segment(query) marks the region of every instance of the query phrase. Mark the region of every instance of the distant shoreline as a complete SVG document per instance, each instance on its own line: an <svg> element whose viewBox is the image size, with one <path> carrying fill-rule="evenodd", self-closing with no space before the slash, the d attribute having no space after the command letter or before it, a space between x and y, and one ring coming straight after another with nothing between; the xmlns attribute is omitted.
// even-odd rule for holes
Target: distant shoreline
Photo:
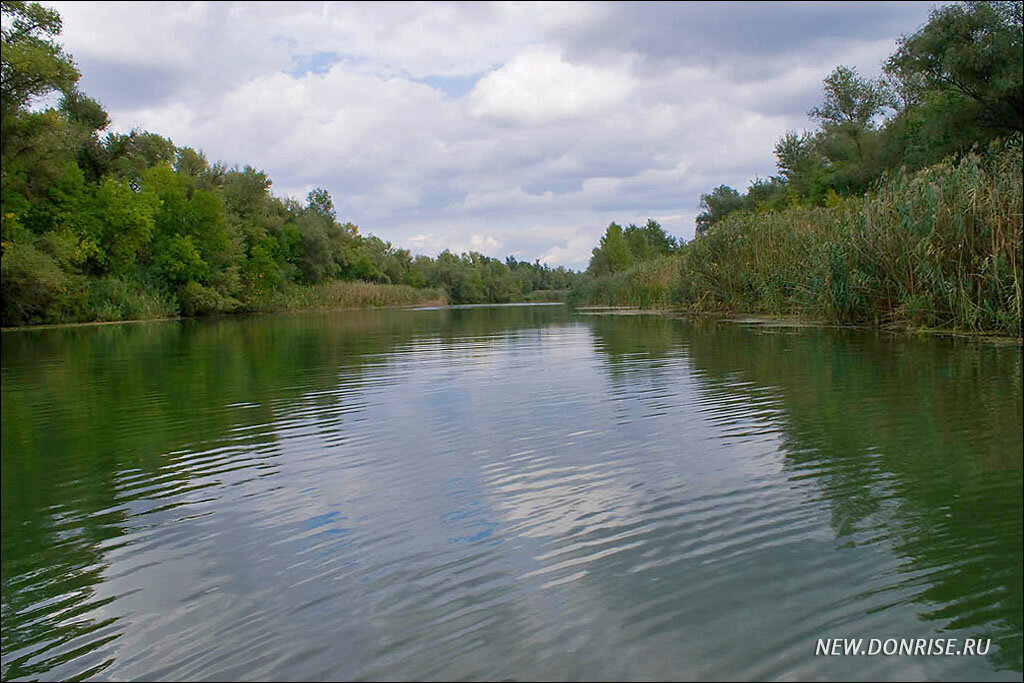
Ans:
<svg viewBox="0 0 1024 683"><path fill-rule="evenodd" d="M97 321L2 327L0 333L113 325L149 323L162 323L186 320L220 320L259 316L295 313L385 310L433 310L493 307L532 306L548 306L567 305L562 301L522 301L498 303L452 304L426 301L422 303L378 306L314 307L287 309L268 311L250 311L201 316L180 316L109 321Z"/></svg>

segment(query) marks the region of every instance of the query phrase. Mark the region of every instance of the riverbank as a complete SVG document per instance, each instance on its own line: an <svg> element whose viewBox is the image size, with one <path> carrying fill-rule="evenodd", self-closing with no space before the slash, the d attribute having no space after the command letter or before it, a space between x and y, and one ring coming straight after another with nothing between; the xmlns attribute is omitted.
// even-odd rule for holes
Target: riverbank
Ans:
<svg viewBox="0 0 1024 683"><path fill-rule="evenodd" d="M891 325L881 326L833 323L824 320L793 316L736 314L689 310L677 308L643 308L635 306L580 306L573 308L577 313L586 315L635 316L646 315L679 318L713 320L721 323L769 328L812 328L823 329L872 330L885 333L908 336L940 336L966 339L991 344L1024 346L1024 338L1017 336L997 335L975 332L950 330L934 328Z"/></svg>
<svg viewBox="0 0 1024 683"><path fill-rule="evenodd" d="M306 286L293 286L255 298L228 311L222 311L215 315L222 316L314 310L352 310L417 306L445 305L448 301L444 290L436 288L415 288L404 285L394 285L357 281L331 281L322 284ZM3 327L2 332L12 331L126 323L154 322L206 317L202 315L167 315L171 312L166 309L153 308L158 314L147 316L127 316L121 319L79 320L56 323Z"/></svg>
<svg viewBox="0 0 1024 683"><path fill-rule="evenodd" d="M255 301L252 312L275 312L318 309L349 309L425 305L444 305L448 299L442 288L415 288L405 285L382 284L360 281L344 281L336 280L316 285L296 286L268 294Z"/></svg>
<svg viewBox="0 0 1024 683"><path fill-rule="evenodd" d="M187 319L222 318L250 315L320 311L349 311L449 306L451 302L442 288L415 288L403 285L389 285L359 281L333 281L312 286L296 286L265 296L249 306L241 307L231 312L208 315L169 315L111 320L100 320L1 327L0 332L9 332L155 322L168 322ZM490 304L469 304L461 306L562 305L569 290L540 290L515 301Z"/></svg>
<svg viewBox="0 0 1024 683"><path fill-rule="evenodd" d="M957 162L947 161L914 173L897 173L885 179L869 195L836 200L831 206L731 214L673 255L640 263L627 270L579 283L567 297L571 304L683 309L694 312L739 315L782 315L845 325L922 329L1021 337L1023 204L1020 138L985 154L968 154Z"/></svg>

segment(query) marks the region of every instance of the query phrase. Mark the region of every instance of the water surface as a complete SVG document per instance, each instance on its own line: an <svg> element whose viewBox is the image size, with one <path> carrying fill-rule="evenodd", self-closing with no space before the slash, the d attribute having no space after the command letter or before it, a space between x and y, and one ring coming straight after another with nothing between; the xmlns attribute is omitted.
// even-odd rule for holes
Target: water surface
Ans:
<svg viewBox="0 0 1024 683"><path fill-rule="evenodd" d="M2 341L2 679L555 679L1020 679L1022 670L1022 373L1020 349L938 338L910 339L866 332L772 328L662 318L578 315L556 306L318 313L3 333ZM817 638L991 638L990 652L982 657L815 657Z"/></svg>

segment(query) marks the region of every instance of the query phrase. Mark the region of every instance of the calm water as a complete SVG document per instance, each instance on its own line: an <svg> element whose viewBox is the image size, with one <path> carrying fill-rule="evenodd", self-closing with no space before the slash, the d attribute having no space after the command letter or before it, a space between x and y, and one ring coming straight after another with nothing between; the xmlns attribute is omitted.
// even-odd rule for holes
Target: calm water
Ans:
<svg viewBox="0 0 1024 683"><path fill-rule="evenodd" d="M301 314L258 318L41 330L2 335L2 677L6 679L795 679L1022 679L1022 350L946 339L908 339L863 332L749 327L661 318L573 315L562 308L536 306ZM815 657L817 638L991 638L989 653L979 657Z"/></svg>

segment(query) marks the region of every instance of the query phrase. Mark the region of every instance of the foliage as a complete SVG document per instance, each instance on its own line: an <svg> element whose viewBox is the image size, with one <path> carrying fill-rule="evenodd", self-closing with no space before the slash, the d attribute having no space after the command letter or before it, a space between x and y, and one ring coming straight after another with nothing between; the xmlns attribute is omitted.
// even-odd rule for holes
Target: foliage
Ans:
<svg viewBox="0 0 1024 683"><path fill-rule="evenodd" d="M58 13L37 3L3 0L2 13L5 20L2 30L2 58L0 62L2 81L0 88L0 110L5 118L25 106L34 98L55 90L69 91L78 80L79 75L71 59L53 39L61 30L61 19Z"/></svg>
<svg viewBox="0 0 1024 683"><path fill-rule="evenodd" d="M677 239L666 233L661 225L653 219L649 219L643 227L631 223L624 231L617 223L611 222L601 239L599 246L594 249L587 271L590 275L599 276L617 273L628 269L635 263L657 258L674 252L678 247Z"/></svg>
<svg viewBox="0 0 1024 683"><path fill-rule="evenodd" d="M1024 94L1021 83L1024 60L1022 49L1022 2L973 2L945 6L932 11L928 24L917 32L901 39L897 50L886 63L886 71L899 86L907 104L921 104L936 90L955 94L958 101L971 110L969 115L1002 134L1024 131Z"/></svg>
<svg viewBox="0 0 1024 683"><path fill-rule="evenodd" d="M887 174L903 168L915 170L985 147L996 139L1024 131L1024 48L1022 44L1022 1L1008 2L970 2L933 9L929 22L917 32L902 37L896 50L885 64L885 79L864 79L854 67L839 65L823 82L823 102L807 113L820 127L812 132L789 131L774 145L779 176L773 179L772 201L764 203L764 185L754 181L744 194L723 185L700 197L703 211L695 220L698 237L732 211L778 210L787 205L826 206L837 198L863 195Z"/></svg>
<svg viewBox="0 0 1024 683"><path fill-rule="evenodd" d="M579 274L509 257L505 262L474 252L458 255L445 251L435 259L411 254L338 218L338 208L327 189L315 188L303 204L271 195L272 180L260 169L211 164L200 150L175 145L172 140L141 130L100 135L110 122L101 104L77 90L78 71L54 39L61 29L60 15L35 3L4 2L2 186L0 190L0 239L2 243L2 324L12 325L212 314L297 307L337 307L395 305L449 300L456 303L501 302L533 298L533 292L567 291ZM645 253L661 253L668 243L656 223L630 232L632 242ZM62 94L58 107L33 112L32 101L55 90Z"/></svg>
<svg viewBox="0 0 1024 683"><path fill-rule="evenodd" d="M435 288L415 288L404 285L389 285L358 281L350 282L334 280L323 284L302 286L293 285L269 294L253 304L255 310L266 312L288 310L365 308L371 307L425 305L442 305L446 303L445 291Z"/></svg>
<svg viewBox="0 0 1024 683"><path fill-rule="evenodd" d="M667 260L643 262L630 270L578 284L569 297L577 303L681 307L694 311L806 315L839 323L947 328L1021 336L1022 313L1024 169L1020 136L922 170L887 174L868 195L837 200L831 207L799 207L763 213L735 212L716 224L705 236L688 244Z"/></svg>
<svg viewBox="0 0 1024 683"><path fill-rule="evenodd" d="M570 301L594 303L683 306L692 310L806 314L843 323L902 324L1021 334L1021 133L1024 128L1024 65L1022 59L1022 2L969 2L934 9L927 25L902 39L885 66L885 79L863 79L853 67L839 65L823 82L823 102L808 113L820 126L812 132L788 132L774 145L779 176L753 180L744 194L724 184L701 196L695 241L680 249L673 262L679 273L667 290L663 285L667 266L640 258L630 267L589 269L599 278L582 282L570 292Z"/></svg>
<svg viewBox="0 0 1024 683"><path fill-rule="evenodd" d="M745 203L738 191L726 185L719 185L711 193L701 195L700 206L704 211L696 217L696 233L699 237L706 233L709 228L733 211L745 208Z"/></svg>

